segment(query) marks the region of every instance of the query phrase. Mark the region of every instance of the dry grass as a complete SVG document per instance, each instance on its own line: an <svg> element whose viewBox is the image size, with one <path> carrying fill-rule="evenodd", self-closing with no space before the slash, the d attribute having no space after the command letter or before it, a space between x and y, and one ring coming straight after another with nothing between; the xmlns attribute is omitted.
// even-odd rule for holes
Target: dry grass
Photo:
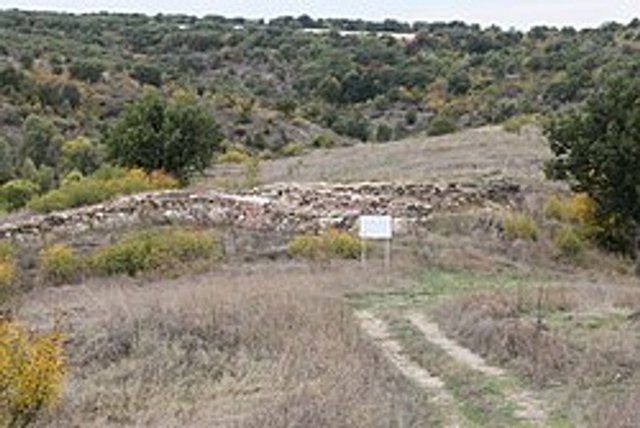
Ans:
<svg viewBox="0 0 640 428"><path fill-rule="evenodd" d="M339 296L348 289L358 264L335 265L323 276L316 275L303 265L271 265L219 271L206 276L136 286L134 280L43 290L30 298L20 317L42 326L54 318L67 327L70 340L67 346L70 368L63 407L45 422L45 426L107 426L324 427L429 426L430 418L424 396L393 371L361 333L348 308Z"/></svg>
<svg viewBox="0 0 640 428"><path fill-rule="evenodd" d="M434 315L447 334L469 348L487 357L494 363L509 367L544 389L561 387L562 393L555 398L559 408L581 426L604 427L635 427L640 425L640 414L637 410L640 400L637 384L640 373L640 339L637 334L638 322L633 314L640 313L640 289L633 286L627 287L576 281L571 285L478 291L450 297L434 311ZM626 305L621 305L621 299L626 300Z"/></svg>
<svg viewBox="0 0 640 428"><path fill-rule="evenodd" d="M315 182L319 181L342 182L376 180L398 181L469 180L499 175L515 176L530 181L532 177L539 177L542 160L550 155L545 141L535 129L516 135L505 132L498 127L488 127L439 137L420 136L389 144L360 144L355 146L314 151L302 157L273 160L261 162L260 174L258 179L259 183L288 182ZM212 169L208 178L200 186L215 186L233 180L241 182L244 174L242 166Z"/></svg>

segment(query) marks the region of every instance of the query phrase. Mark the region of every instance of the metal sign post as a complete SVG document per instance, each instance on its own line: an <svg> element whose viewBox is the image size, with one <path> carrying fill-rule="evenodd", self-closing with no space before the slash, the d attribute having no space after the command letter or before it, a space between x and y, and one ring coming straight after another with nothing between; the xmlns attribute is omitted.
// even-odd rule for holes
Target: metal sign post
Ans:
<svg viewBox="0 0 640 428"><path fill-rule="evenodd" d="M385 270L388 276L391 265L391 241L393 233L392 221L392 217L387 215L364 215L359 218L359 236L361 240L361 261L363 268L366 267L366 253L365 240L385 240L385 258L384 262Z"/></svg>

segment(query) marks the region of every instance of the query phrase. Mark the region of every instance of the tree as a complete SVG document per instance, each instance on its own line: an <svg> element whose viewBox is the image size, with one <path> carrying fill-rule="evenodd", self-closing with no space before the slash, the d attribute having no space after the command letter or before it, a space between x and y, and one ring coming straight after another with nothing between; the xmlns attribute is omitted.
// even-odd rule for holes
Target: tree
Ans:
<svg viewBox="0 0 640 428"><path fill-rule="evenodd" d="M35 196L39 192L39 187L31 181L19 179L14 179L4 184L0 189L0 204L7 208L10 211L15 211L25 206L29 200Z"/></svg>
<svg viewBox="0 0 640 428"><path fill-rule="evenodd" d="M547 172L550 177L568 180L574 190L587 193L595 202L597 214L609 236L617 237L619 230L635 230L635 242L628 234L622 242L607 242L610 246L615 245L615 249L635 249L636 261L636 274L640 275L640 78L620 77L612 80L590 98L582 111L554 118L545 128L545 133L549 137L551 149L555 157L548 165Z"/></svg>
<svg viewBox="0 0 640 428"><path fill-rule="evenodd" d="M62 145L61 152L61 162L62 171L67 172L74 170L78 170L84 175L88 175L99 167L103 160L103 152L102 148L86 137L81 136L71 140L67 141Z"/></svg>
<svg viewBox="0 0 640 428"><path fill-rule="evenodd" d="M96 83L101 80L102 74L105 70L105 66L101 63L97 61L80 60L72 63L69 67L69 72L72 78L84 81L88 83Z"/></svg>
<svg viewBox="0 0 640 428"><path fill-rule="evenodd" d="M467 72L461 71L457 71L452 74L448 79L447 84L447 90L450 94L455 95L466 95L472 87L472 82Z"/></svg>
<svg viewBox="0 0 640 428"><path fill-rule="evenodd" d="M162 86L162 72L159 68L152 65L141 64L137 64L133 69L130 74L131 77L136 80L139 84L144 85L152 85L158 87Z"/></svg>
<svg viewBox="0 0 640 428"><path fill-rule="evenodd" d="M30 158L34 163L37 168L43 165L55 166L57 161L61 144L61 141L57 130L51 121L45 118L32 114L24 121L23 128L24 141L22 158Z"/></svg>
<svg viewBox="0 0 640 428"><path fill-rule="evenodd" d="M13 160L13 154L10 146L8 142L5 138L0 137L0 185L8 181L12 178L14 173Z"/></svg>
<svg viewBox="0 0 640 428"><path fill-rule="evenodd" d="M210 165L214 153L218 150L222 139L215 121L207 113L193 98L185 97L167 102L154 92L149 92L141 100L127 108L107 133L106 142L109 157L121 166L142 168L148 171L160 170L173 175L185 183L194 172L200 172Z"/></svg>

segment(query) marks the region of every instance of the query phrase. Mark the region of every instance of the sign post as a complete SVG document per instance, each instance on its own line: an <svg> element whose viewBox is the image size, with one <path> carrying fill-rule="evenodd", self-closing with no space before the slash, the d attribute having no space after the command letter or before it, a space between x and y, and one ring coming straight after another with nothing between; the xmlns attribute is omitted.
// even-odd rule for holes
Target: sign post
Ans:
<svg viewBox="0 0 640 428"><path fill-rule="evenodd" d="M391 261L391 241L393 233L392 217L387 215L364 215L359 218L359 236L361 240L361 261L364 268L366 265L366 257L365 240L385 240L385 269L388 275L390 269Z"/></svg>

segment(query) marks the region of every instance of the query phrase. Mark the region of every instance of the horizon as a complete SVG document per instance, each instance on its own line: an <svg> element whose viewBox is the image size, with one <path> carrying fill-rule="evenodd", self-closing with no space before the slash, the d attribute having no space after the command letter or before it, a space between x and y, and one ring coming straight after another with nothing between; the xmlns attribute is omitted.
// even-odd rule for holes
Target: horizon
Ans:
<svg viewBox="0 0 640 428"><path fill-rule="evenodd" d="M505 0L464 1L462 6L442 2L410 0L400 6L389 0L385 0L376 5L375 9L368 8L363 0L315 3L284 0L275 5L249 1L217 0L208 5L199 0L162 0L137 2L133 8L127 0L110 0L92 1L90 5L78 5L74 0L33 0L25 7L24 1L0 0L0 10L40 11L79 14L85 14L105 12L112 13L140 13L152 16L157 14L198 16L219 15L229 18L263 19L268 20L279 17L308 15L314 19L361 19L367 21L382 21L389 19L412 23L417 22L445 22L460 21L485 27L496 25L504 29L527 30L536 26L587 28L596 28L611 22L627 24L640 16L640 3L634 4L626 0L616 0L603 5L599 0L580 1L576 0L566 0L529 2L513 5Z"/></svg>

